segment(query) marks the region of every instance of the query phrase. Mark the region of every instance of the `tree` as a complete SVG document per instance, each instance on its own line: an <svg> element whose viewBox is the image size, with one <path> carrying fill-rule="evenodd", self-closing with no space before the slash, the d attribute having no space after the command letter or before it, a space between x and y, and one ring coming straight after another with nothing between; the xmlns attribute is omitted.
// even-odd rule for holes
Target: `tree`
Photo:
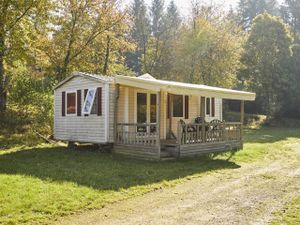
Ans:
<svg viewBox="0 0 300 225"><path fill-rule="evenodd" d="M217 86L230 87L234 86L236 81L236 73L240 64L241 46L243 42L243 34L238 26L231 20L229 20L225 17L213 17L210 9L208 13L210 14L209 21L205 18L209 18L203 14L205 10L200 13L201 16L196 17L188 24L183 26L180 31L181 35L179 44L176 50L176 67L172 71L175 79L187 82ZM219 16L219 13L214 14Z"/></svg>
<svg viewBox="0 0 300 225"><path fill-rule="evenodd" d="M151 22L151 30L154 37L158 39L162 32L163 26L164 8L164 0L153 0L150 8Z"/></svg>
<svg viewBox="0 0 300 225"><path fill-rule="evenodd" d="M143 56L143 63L142 60L142 55L146 55L148 40L151 34L150 20L149 19L146 6L144 0L134 0L131 6L130 11L130 15L132 19L132 28L130 32L130 37L136 45L136 49L132 52L128 52L126 55L126 63L128 67L137 73L141 73L142 68L142 64L146 64L147 58Z"/></svg>
<svg viewBox="0 0 300 225"><path fill-rule="evenodd" d="M292 40L286 25L278 18L266 13L257 16L254 20L249 37L245 46L245 52L242 58L242 61L245 67L241 72L240 77L249 88L257 93L258 99L262 102L264 113L266 113L269 118L278 115L282 112L282 104L285 98L284 94L283 94L289 85L291 80L289 68L289 62L291 55L290 47Z"/></svg>
<svg viewBox="0 0 300 225"><path fill-rule="evenodd" d="M126 14L117 9L117 0L113 0L109 1L105 0L70 0L64 1L56 0L55 3L56 7L55 12L52 12L51 30L52 37L50 38L49 45L45 47L44 51L48 53L49 58L52 62L57 74L58 80L62 80L66 77L67 73L75 68L81 68L77 65L83 61L77 61L81 56L88 53L88 49L95 41L100 36L107 37L108 33L112 31L117 25L123 21Z"/></svg>
<svg viewBox="0 0 300 225"><path fill-rule="evenodd" d="M294 33L299 32L300 32L300 0L285 0L285 2L281 7L280 9L282 18L284 19L284 21L290 25Z"/></svg>
<svg viewBox="0 0 300 225"><path fill-rule="evenodd" d="M240 17L240 22L244 29L246 29L246 30L250 28L253 20L256 16L265 12L267 12L273 15L279 14L278 13L277 0L240 0L238 4L238 13Z"/></svg>
<svg viewBox="0 0 300 225"><path fill-rule="evenodd" d="M27 58L27 46L30 46L30 42L34 39L34 27L35 23L40 15L42 11L47 11L46 7L47 5L45 1L41 0L16 1L6 0L2 0L0 3L1 14L0 15L0 112L5 111L6 107L6 98L7 92L6 87L8 83L8 79L7 68L15 59L24 60Z"/></svg>
<svg viewBox="0 0 300 225"><path fill-rule="evenodd" d="M290 71L289 86L283 90L283 94L285 97L282 104L283 105L282 110L282 115L286 116L287 117L299 118L300 112L300 45L296 44L292 46L292 55L289 66Z"/></svg>
<svg viewBox="0 0 300 225"><path fill-rule="evenodd" d="M174 66L175 60L175 51L177 42L179 35L179 28L181 23L181 19L177 8L174 2L172 0L167 8L167 12L163 14L161 7L152 7L152 11L151 15L157 17L160 15L161 19L158 26L153 26L155 20L157 19L152 18L152 32L153 36L149 40L148 48L146 54L147 59L147 64L143 64L144 71L150 73L156 77L161 79L164 78L169 78L171 71ZM159 6L163 6L162 2ZM156 3L154 4L154 0L153 5L158 4ZM158 29L155 28L158 27Z"/></svg>

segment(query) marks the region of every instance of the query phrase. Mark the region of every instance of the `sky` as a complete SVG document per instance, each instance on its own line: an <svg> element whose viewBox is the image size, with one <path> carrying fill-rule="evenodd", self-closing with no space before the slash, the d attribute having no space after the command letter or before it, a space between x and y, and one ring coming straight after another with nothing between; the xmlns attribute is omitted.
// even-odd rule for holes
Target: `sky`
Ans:
<svg viewBox="0 0 300 225"><path fill-rule="evenodd" d="M193 0L174 0L175 4L176 4L180 11L183 15L188 15L190 11L191 7L191 1ZM211 3L223 6L225 9L229 9L230 7L231 6L236 7L239 0L206 0L207 3ZM145 0L146 4L149 5L151 4L152 0ZM131 4L129 3L133 0L124 0L125 5L126 4ZM171 0L165 0L165 4L168 5Z"/></svg>

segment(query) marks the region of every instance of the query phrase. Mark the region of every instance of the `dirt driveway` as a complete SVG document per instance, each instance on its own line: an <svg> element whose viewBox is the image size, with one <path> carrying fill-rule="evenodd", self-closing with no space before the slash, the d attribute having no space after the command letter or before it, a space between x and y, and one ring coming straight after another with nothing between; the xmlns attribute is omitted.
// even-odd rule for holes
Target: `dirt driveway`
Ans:
<svg viewBox="0 0 300 225"><path fill-rule="evenodd" d="M285 202L300 194L300 144L292 146L293 150L283 157L244 165L239 169L220 171L207 176L192 179L184 183L171 188L160 190L135 198L107 206L105 208L67 217L57 222L57 224L146 224L156 225L169 224L235 224L267 224L272 218L272 212L280 209Z"/></svg>

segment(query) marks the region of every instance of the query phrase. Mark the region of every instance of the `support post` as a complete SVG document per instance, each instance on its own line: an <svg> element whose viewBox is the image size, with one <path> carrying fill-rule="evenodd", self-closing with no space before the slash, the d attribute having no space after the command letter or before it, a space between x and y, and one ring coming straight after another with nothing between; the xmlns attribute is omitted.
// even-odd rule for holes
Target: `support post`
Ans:
<svg viewBox="0 0 300 225"><path fill-rule="evenodd" d="M156 120L156 124L157 136L157 140L158 154L159 159L160 157L161 152L160 139L160 121L161 123L160 119L161 105L161 93L160 90L157 94L157 105Z"/></svg>
<svg viewBox="0 0 300 225"><path fill-rule="evenodd" d="M172 126L173 110L173 96L172 94L168 94L170 95L169 104L169 135L171 138L172 134L171 136L172 130Z"/></svg>
<svg viewBox="0 0 300 225"><path fill-rule="evenodd" d="M200 116L202 117L201 132L202 142L205 143L206 141L206 136L205 121L205 97L201 96L201 112Z"/></svg>
<svg viewBox="0 0 300 225"><path fill-rule="evenodd" d="M117 128L118 118L118 105L119 93L120 85L118 84L116 84L115 88L114 105L114 142L116 145L117 139L117 132L118 126Z"/></svg>
<svg viewBox="0 0 300 225"><path fill-rule="evenodd" d="M240 139L243 140L243 132L244 118L244 100L242 100L241 103L240 107L241 113L240 111L241 115L240 116L241 128L239 129L241 129L240 133L241 131L240 135L241 135Z"/></svg>

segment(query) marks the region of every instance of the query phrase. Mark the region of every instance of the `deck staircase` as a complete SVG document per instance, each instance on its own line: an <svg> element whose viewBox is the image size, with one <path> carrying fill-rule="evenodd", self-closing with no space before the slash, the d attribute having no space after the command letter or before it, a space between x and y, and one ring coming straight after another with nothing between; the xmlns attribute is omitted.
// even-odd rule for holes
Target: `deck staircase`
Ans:
<svg viewBox="0 0 300 225"><path fill-rule="evenodd" d="M172 139L167 139L169 140L161 140L161 160L165 161L166 160L175 160L178 156L178 148L179 146L177 142L176 144L176 140Z"/></svg>

